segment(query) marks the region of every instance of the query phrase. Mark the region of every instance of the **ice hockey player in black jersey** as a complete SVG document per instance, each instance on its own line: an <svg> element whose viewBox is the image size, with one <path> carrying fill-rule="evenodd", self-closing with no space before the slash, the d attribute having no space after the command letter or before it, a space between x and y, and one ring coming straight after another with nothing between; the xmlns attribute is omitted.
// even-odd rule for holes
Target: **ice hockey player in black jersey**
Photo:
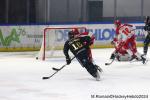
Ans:
<svg viewBox="0 0 150 100"><path fill-rule="evenodd" d="M147 16L145 20L145 23L144 30L147 31L147 35L144 41L144 48L143 49L145 50L143 50L145 57L147 55L149 43L150 43L150 16Z"/></svg>
<svg viewBox="0 0 150 100"><path fill-rule="evenodd" d="M102 70L99 66L94 64L90 59L88 51L89 47L91 44L90 45L91 38L88 36L80 37L76 37L73 31L70 31L68 34L68 40L65 42L64 47L64 54L66 57L66 61L68 65L72 62L71 61L69 54L69 50L73 53L76 58L82 66L82 67L86 68L86 69L98 82L100 79L100 74L102 71Z"/></svg>

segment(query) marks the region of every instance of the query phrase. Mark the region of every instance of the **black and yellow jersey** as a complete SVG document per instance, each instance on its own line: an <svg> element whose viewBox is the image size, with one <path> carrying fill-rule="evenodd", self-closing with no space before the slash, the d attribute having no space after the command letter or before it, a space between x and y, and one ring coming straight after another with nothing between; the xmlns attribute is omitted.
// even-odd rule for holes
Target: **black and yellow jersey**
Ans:
<svg viewBox="0 0 150 100"><path fill-rule="evenodd" d="M91 38L88 36L84 36L86 37L79 37L71 39L66 41L64 45L64 50L63 50L66 57L69 57L68 51L70 50L74 55L76 55L83 51L85 51L89 49L90 41L91 43Z"/></svg>

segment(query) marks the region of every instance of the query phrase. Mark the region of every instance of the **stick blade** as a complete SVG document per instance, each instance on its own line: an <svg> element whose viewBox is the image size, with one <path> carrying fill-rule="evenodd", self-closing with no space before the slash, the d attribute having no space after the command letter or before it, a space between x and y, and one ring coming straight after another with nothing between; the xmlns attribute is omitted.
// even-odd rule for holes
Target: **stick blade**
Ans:
<svg viewBox="0 0 150 100"><path fill-rule="evenodd" d="M44 80L45 79L49 79L49 77L43 77L42 79Z"/></svg>
<svg viewBox="0 0 150 100"><path fill-rule="evenodd" d="M51 68L56 71L59 71L61 69L54 68L56 67Z"/></svg>

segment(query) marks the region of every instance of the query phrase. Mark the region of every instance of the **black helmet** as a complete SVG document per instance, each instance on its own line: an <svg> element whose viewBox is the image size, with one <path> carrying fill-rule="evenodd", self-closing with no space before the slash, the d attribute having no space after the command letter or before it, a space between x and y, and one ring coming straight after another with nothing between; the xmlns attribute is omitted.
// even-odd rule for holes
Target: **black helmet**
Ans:
<svg viewBox="0 0 150 100"><path fill-rule="evenodd" d="M68 33L68 38L70 39L74 38L74 33L75 32L71 31L69 32Z"/></svg>

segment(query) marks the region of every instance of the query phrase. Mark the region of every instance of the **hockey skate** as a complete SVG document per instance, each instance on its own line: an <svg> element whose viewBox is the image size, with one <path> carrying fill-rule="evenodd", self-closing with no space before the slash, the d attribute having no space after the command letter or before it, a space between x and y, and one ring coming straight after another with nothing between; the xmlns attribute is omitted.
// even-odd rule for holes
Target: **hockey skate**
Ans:
<svg viewBox="0 0 150 100"><path fill-rule="evenodd" d="M101 68L97 65L95 65L97 69L98 71L99 69L99 72L103 73L101 72L103 72L102 68Z"/></svg>
<svg viewBox="0 0 150 100"><path fill-rule="evenodd" d="M144 63L145 65L147 61L146 56L146 55L141 55L143 65Z"/></svg>
<svg viewBox="0 0 150 100"><path fill-rule="evenodd" d="M131 59L129 60L132 61L134 61L132 60L137 59L137 56L136 55L132 55Z"/></svg>
<svg viewBox="0 0 150 100"><path fill-rule="evenodd" d="M101 72L98 70L97 69L96 75L95 79L96 77L96 81L100 81L100 76Z"/></svg>
<svg viewBox="0 0 150 100"><path fill-rule="evenodd" d="M100 81L100 76L103 71L98 65L94 65L97 67L96 78L95 76L96 80L96 81Z"/></svg>

